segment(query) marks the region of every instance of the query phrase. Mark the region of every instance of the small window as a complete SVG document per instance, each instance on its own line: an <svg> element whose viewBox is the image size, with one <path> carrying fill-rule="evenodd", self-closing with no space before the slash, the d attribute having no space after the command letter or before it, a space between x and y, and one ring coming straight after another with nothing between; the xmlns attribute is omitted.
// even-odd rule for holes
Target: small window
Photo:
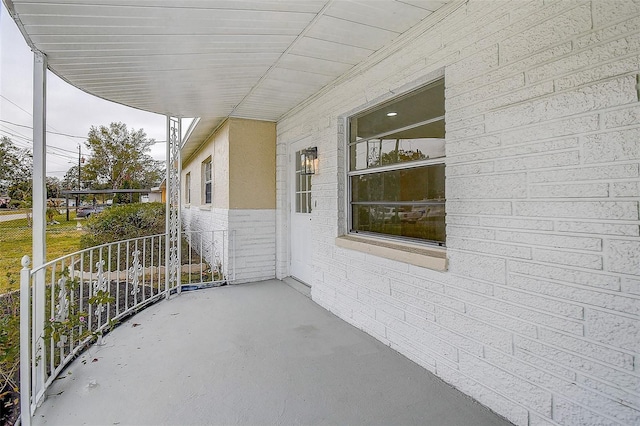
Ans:
<svg viewBox="0 0 640 426"><path fill-rule="evenodd" d="M185 179L185 192L184 190L185 196L185 203L190 205L191 201L191 176L190 172L186 174Z"/></svg>
<svg viewBox="0 0 640 426"><path fill-rule="evenodd" d="M303 174L303 165L301 161L301 156L302 150L295 153L296 162L295 193L295 209L296 213L311 213L311 175Z"/></svg>
<svg viewBox="0 0 640 426"><path fill-rule="evenodd" d="M211 158L204 161L202 166L203 174L202 173L203 181L203 198L205 204L211 204L212 200L212 165Z"/></svg>
<svg viewBox="0 0 640 426"><path fill-rule="evenodd" d="M445 245L445 133L444 80L440 79L422 88L350 118L348 151L349 161L348 175L350 191L350 232L376 234L390 237L428 242L440 245Z"/></svg>

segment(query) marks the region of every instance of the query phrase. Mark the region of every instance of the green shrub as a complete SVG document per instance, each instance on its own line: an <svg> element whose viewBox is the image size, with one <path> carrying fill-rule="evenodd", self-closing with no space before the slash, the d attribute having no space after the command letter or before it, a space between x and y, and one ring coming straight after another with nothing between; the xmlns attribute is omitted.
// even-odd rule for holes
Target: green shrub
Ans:
<svg viewBox="0 0 640 426"><path fill-rule="evenodd" d="M81 247L86 248L112 242L165 233L165 205L161 203L133 203L135 204L118 205L107 209L101 213L90 217L87 221L85 228L87 232L81 239Z"/></svg>
<svg viewBox="0 0 640 426"><path fill-rule="evenodd" d="M165 233L165 206L161 203L135 203L131 204L113 206L96 215L92 215L87 221L85 229L88 233L81 237L81 248L85 249L109 243ZM130 247L126 244L113 249L111 252L98 249L86 251L83 256L84 270L89 271L96 266L97 258L105 260L104 271L111 271L129 267L129 262L133 261L131 256L137 245ZM154 256L153 264L164 264L164 244L162 238L158 238L144 242L143 247L139 247L144 257L140 259L144 264L149 264Z"/></svg>

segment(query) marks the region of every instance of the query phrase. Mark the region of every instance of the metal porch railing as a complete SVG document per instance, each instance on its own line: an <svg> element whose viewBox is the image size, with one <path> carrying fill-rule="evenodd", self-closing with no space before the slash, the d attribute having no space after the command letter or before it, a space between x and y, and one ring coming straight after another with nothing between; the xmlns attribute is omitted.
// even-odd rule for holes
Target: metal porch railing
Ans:
<svg viewBox="0 0 640 426"><path fill-rule="evenodd" d="M46 263L34 269L29 268L29 259L26 255L22 261L20 300L20 375L21 421L26 426L45 396L46 390L68 364L90 344L102 344L103 337L125 317L132 315L159 300L181 291L227 284L235 279L233 234L225 230L198 232L183 232L178 257L172 255L166 245L172 241L168 233L116 242L85 249Z"/></svg>

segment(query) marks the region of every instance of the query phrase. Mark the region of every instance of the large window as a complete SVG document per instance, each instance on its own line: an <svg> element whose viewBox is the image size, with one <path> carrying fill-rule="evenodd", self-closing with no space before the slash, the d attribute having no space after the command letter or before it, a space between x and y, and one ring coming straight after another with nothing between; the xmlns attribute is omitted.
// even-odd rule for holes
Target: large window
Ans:
<svg viewBox="0 0 640 426"><path fill-rule="evenodd" d="M211 158L209 158L203 162L202 167L202 175L203 181L202 185L203 191L203 199L205 204L210 204L212 201L212 163Z"/></svg>
<svg viewBox="0 0 640 426"><path fill-rule="evenodd" d="M349 145L350 227L351 233L366 233L433 243L445 245L445 165L444 80L440 79L420 89L352 117L349 121Z"/></svg>

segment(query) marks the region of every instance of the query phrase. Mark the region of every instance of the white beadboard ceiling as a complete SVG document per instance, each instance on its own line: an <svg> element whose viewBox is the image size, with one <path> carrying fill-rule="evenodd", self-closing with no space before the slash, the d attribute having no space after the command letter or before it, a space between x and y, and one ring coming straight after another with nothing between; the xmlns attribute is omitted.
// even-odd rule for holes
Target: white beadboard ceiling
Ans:
<svg viewBox="0 0 640 426"><path fill-rule="evenodd" d="M277 121L281 116L443 6L448 0L75 0L3 0L31 47L46 54L50 69L72 85L102 98L151 112L187 117L202 117L194 135L209 135L227 116Z"/></svg>

